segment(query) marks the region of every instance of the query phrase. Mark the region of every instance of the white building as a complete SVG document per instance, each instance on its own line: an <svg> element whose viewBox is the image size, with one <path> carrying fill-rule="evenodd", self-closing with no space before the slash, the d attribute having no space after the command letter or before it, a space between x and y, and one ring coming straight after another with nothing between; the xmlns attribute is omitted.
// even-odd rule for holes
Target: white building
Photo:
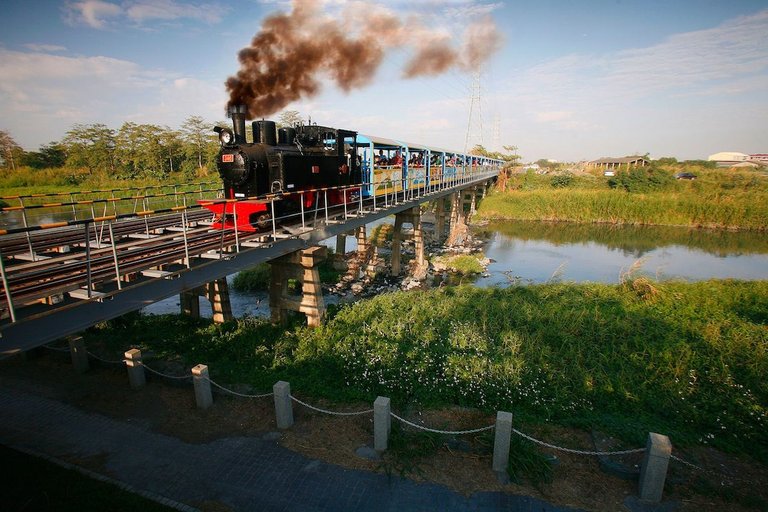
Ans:
<svg viewBox="0 0 768 512"><path fill-rule="evenodd" d="M743 153L737 152L719 152L708 157L708 161L715 161L719 163L731 163L747 161L749 159L749 155Z"/></svg>

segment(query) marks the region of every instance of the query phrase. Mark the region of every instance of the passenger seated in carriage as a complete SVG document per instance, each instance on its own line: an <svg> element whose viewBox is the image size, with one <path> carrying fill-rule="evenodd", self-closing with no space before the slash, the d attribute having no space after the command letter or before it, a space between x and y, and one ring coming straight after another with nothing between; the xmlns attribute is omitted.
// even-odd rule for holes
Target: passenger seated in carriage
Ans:
<svg viewBox="0 0 768 512"><path fill-rule="evenodd" d="M377 167L382 167L388 165L389 160L382 149L381 148L376 156L375 154L374 161L374 165Z"/></svg>
<svg viewBox="0 0 768 512"><path fill-rule="evenodd" d="M403 162L403 161L400 150L397 150L395 154L389 161L389 165L396 166L401 166Z"/></svg>

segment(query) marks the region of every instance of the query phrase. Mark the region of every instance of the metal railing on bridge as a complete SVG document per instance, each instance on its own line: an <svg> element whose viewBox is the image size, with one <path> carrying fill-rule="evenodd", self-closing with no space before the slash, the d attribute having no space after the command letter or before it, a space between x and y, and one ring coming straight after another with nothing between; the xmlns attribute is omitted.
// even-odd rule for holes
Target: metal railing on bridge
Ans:
<svg viewBox="0 0 768 512"><path fill-rule="evenodd" d="M0 314L12 323L18 320L18 308L36 301L59 302L50 298L67 294L76 299L89 300L112 298L121 292L128 276L173 278L193 267L193 260L226 259L241 251L271 246L285 239L298 237L330 224L342 224L351 218L359 218L374 212L384 212L410 201L420 201L436 193L460 189L469 184L482 182L499 174L496 169L483 169L484 172L463 172L435 183L424 182L424 178L393 180L232 199L204 199L195 204L187 204L186 195L200 191L145 195L149 198L183 196L182 205L99 215L93 209L91 217L0 230L0 270L4 291L4 303L0 308ZM220 204L228 205L253 200L265 203L270 214L269 223L258 231L238 229L237 208L231 208L235 228L225 227L223 222L217 222L205 208ZM355 202L347 201L348 191L369 186L383 188L384 194L365 196L359 193ZM292 197L298 199L299 211L280 216L276 204ZM106 204L139 198L135 197L95 199L89 204ZM341 191L342 203L330 204L328 194ZM310 209L304 207L308 193L320 198ZM173 264L181 266L175 270L149 270ZM29 251L29 257L18 248L21 244ZM96 284L104 287L104 291L95 291Z"/></svg>

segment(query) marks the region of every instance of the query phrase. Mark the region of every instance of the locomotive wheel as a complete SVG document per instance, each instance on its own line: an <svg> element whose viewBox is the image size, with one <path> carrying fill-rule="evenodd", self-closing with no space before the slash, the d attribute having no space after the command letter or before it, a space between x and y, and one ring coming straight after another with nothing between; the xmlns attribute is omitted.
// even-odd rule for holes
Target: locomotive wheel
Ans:
<svg viewBox="0 0 768 512"><path fill-rule="evenodd" d="M252 214L249 220L252 226L259 230L268 230L271 226L271 215L265 212L260 213Z"/></svg>

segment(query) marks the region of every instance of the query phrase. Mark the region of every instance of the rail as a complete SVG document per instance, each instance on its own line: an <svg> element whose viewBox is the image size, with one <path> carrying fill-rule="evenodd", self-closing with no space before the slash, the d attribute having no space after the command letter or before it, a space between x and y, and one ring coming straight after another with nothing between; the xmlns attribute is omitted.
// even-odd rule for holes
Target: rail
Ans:
<svg viewBox="0 0 768 512"><path fill-rule="evenodd" d="M432 182L423 177L388 180L240 198L202 200L192 204L114 214L0 230L0 277L4 286L3 307L12 323L17 321L17 306L78 290L78 298L103 300L105 294L94 290L96 284L113 283L118 292L123 289L124 276L173 262L179 262L187 269L191 269L191 259L207 253L206 258L229 259L228 250L238 253L246 247L243 243L256 239L262 240L249 246L268 245L325 226L423 198L435 192L452 189L495 176L495 169L483 169L482 173L461 173ZM256 200L268 205L271 219L263 231L242 230L238 223L238 203ZM233 215L234 227L225 226L225 222L196 224L209 212L202 210L213 205L223 205L222 215ZM300 211L278 215L276 202L290 197L299 198ZM84 250L46 256L39 253L60 246L79 246ZM37 232L52 232L52 237L39 240L32 236ZM329 203L329 195L332 191L342 198L340 203ZM305 208L305 200L310 193L315 199L311 208ZM367 196L362 193L364 189L383 192ZM180 271L162 273L164 277L171 278ZM351 201L349 191L360 191ZM142 241L131 234L141 232ZM171 228L170 234L155 234L159 229L166 233ZM17 255L28 255L19 261ZM197 217L190 219L193 212Z"/></svg>

